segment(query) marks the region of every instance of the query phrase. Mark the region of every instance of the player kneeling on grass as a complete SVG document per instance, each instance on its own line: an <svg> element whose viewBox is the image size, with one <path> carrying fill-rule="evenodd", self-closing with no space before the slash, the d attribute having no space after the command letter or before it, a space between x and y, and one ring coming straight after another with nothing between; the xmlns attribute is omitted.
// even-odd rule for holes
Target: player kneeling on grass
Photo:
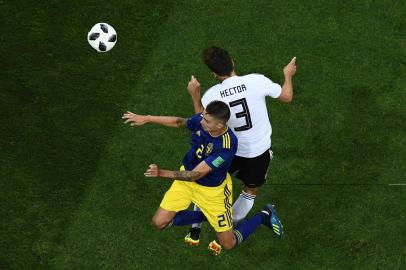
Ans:
<svg viewBox="0 0 406 270"><path fill-rule="evenodd" d="M272 228L276 234L281 235L283 228L272 205L268 204L263 210L247 220L241 223L234 229L232 222L232 181L230 176L227 172L237 149L237 139L231 129L226 124L230 117L230 111L227 105L220 101L212 101L206 108L202 114L197 114L188 119L176 117L141 115L128 112L122 116L126 123L131 123L132 126L154 123L172 127L186 127L192 132L191 139L191 147L184 157L180 171L161 170L157 165L151 164L145 173L145 177L158 177L174 179L172 186L166 193L158 209L152 219L153 225L158 229L164 229L173 226L181 226L206 221L215 229L220 245L213 241L208 247L217 255L221 250L222 245L225 249L231 249L244 240L262 224ZM197 204L202 211L186 211L191 203Z"/></svg>

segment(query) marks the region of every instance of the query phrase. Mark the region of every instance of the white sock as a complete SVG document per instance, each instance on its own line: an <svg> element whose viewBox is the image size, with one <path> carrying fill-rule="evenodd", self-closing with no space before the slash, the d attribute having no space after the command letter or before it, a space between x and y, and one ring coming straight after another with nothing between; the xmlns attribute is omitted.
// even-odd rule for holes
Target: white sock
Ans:
<svg viewBox="0 0 406 270"><path fill-rule="evenodd" d="M201 224L203 223L194 223L193 225L192 223L192 228L201 228ZM194 211L200 211L200 209L195 203L194 207Z"/></svg>
<svg viewBox="0 0 406 270"><path fill-rule="evenodd" d="M237 200L234 202L233 207L233 223L237 223L246 217L249 211L250 211L254 204L254 202L256 195L253 195L242 191Z"/></svg>

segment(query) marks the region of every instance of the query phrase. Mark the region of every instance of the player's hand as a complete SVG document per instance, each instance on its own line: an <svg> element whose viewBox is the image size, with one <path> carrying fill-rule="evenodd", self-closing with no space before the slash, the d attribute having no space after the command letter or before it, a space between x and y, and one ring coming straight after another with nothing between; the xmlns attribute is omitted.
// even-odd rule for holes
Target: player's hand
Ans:
<svg viewBox="0 0 406 270"><path fill-rule="evenodd" d="M148 169L147 170L144 174L146 177L159 177L159 169L157 165L155 164L150 164Z"/></svg>
<svg viewBox="0 0 406 270"><path fill-rule="evenodd" d="M200 84L198 80L192 75L187 87L189 94L193 96L195 95L199 95L200 97Z"/></svg>
<svg viewBox="0 0 406 270"><path fill-rule="evenodd" d="M145 115L138 115L131 112L127 111L127 113L123 114L122 119L125 119L125 124L130 123L131 126L139 126L148 123L147 116Z"/></svg>
<svg viewBox="0 0 406 270"><path fill-rule="evenodd" d="M290 61L290 63L285 66L283 70L285 77L292 77L296 72L296 57L292 57L294 58Z"/></svg>

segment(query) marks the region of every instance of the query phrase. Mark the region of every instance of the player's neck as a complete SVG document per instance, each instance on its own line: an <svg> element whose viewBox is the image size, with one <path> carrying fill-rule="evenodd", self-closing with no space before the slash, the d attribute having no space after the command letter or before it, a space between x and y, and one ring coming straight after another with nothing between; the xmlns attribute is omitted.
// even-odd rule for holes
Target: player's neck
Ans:
<svg viewBox="0 0 406 270"><path fill-rule="evenodd" d="M228 131L228 126L226 126L226 127L220 130L216 131L208 132L210 136L214 137L218 137L223 135L224 134Z"/></svg>
<svg viewBox="0 0 406 270"><path fill-rule="evenodd" d="M227 79L234 76L237 76L236 72L233 70L231 74L229 75L231 76L218 76L217 74L217 78L222 82Z"/></svg>

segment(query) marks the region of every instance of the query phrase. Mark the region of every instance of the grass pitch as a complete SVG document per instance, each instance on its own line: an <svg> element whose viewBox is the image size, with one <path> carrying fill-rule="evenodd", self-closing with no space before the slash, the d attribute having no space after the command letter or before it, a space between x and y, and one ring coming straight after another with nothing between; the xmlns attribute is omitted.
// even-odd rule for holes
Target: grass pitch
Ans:
<svg viewBox="0 0 406 270"><path fill-rule="evenodd" d="M237 269L405 269L406 186L389 186L393 183L405 183L405 127L406 51L404 31L406 4L402 1L226 1L30 1L0 1L0 8L3 20L0 51L2 67L0 85L1 114L0 143L0 269L208 269ZM273 129L274 155L267 182L258 196L252 214L269 201L275 203L286 230L286 237L280 241L265 226L239 247L218 257L211 256L205 247L215 238L212 229L205 223L200 248L184 246L183 240L187 227L158 232L150 226L150 219L171 181L145 179L142 172L153 162L165 168L177 168L188 146L188 131L155 126L132 128L121 123L121 114L127 110L147 114L189 116L193 114L192 103L186 91L186 84L192 74L196 75L205 89L216 83L199 58L201 50L211 45L224 46L235 59L237 74L262 73L281 84L283 67L293 56L297 56L298 71L294 78L294 101L290 105L269 99L269 111ZM114 26L118 34L118 41L113 51L99 55L87 44L86 35L92 25L103 20ZM234 196L238 195L242 185L235 179Z"/></svg>

